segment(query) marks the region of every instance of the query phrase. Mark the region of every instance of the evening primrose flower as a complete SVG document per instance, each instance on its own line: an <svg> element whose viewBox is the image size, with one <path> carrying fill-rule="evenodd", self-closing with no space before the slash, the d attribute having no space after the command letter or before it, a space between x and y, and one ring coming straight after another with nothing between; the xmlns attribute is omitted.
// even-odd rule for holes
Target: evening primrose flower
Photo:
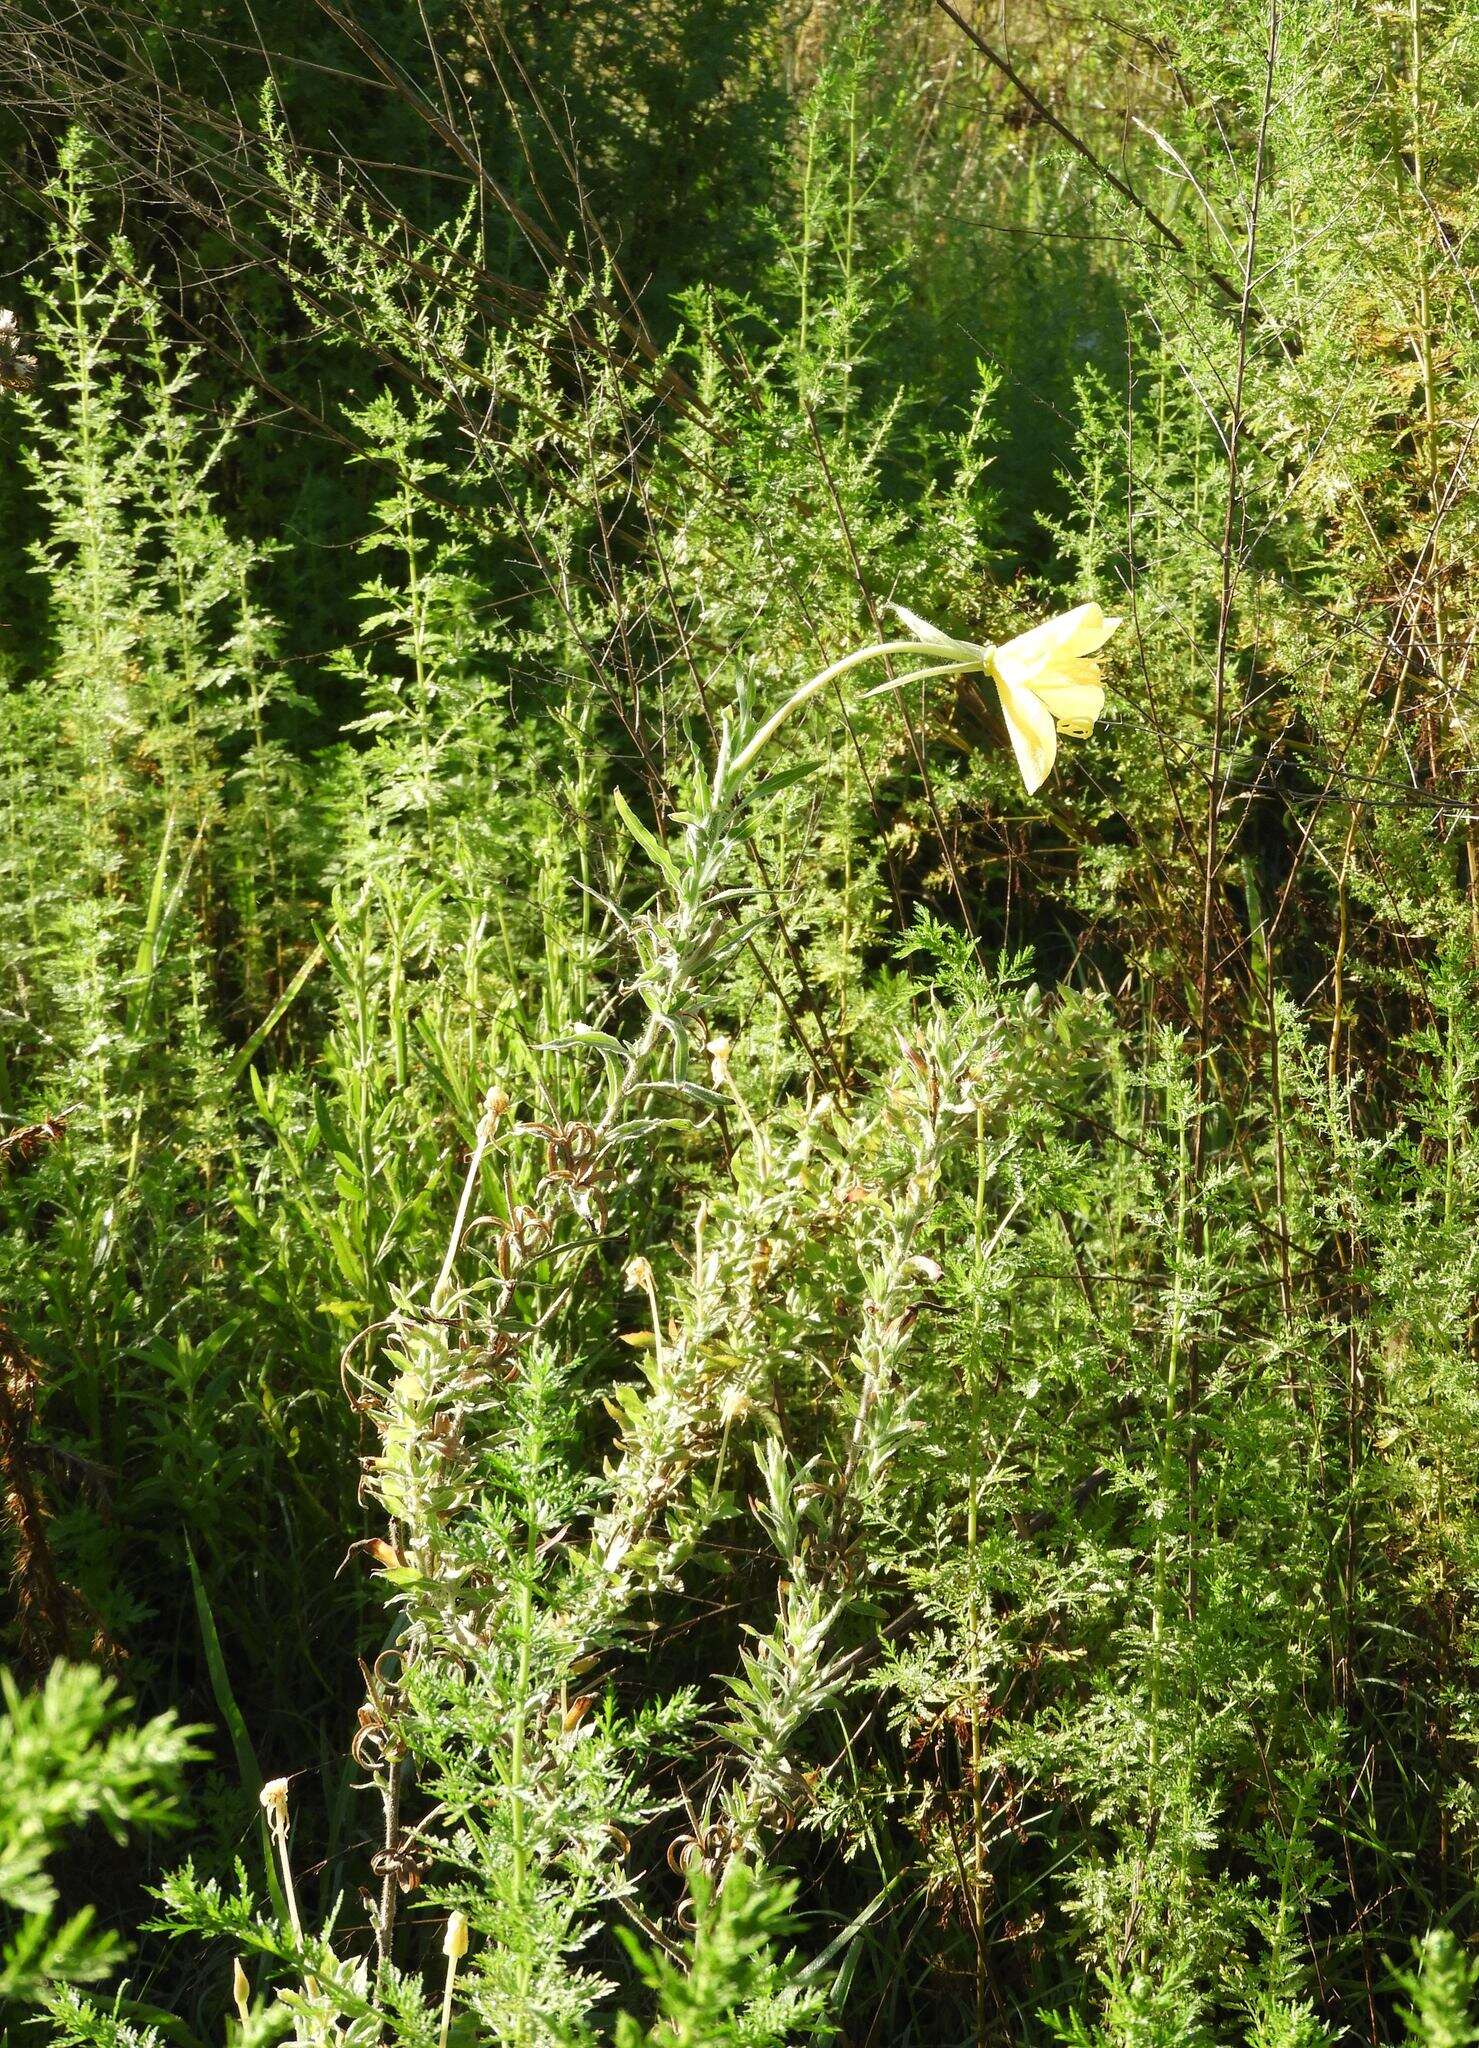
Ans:
<svg viewBox="0 0 1479 2048"><path fill-rule="evenodd" d="M1097 602L1088 602L998 646L954 640L900 605L893 610L924 649L937 649L963 666L981 667L994 679L1012 747L1028 794L1034 793L1047 778L1055 763L1058 733L1075 738L1088 737L1105 704L1098 662L1092 659L1123 621L1105 615Z"/></svg>
<svg viewBox="0 0 1479 2048"><path fill-rule="evenodd" d="M780 726L806 701L853 669L878 658L907 656L921 663L869 693L876 695L925 679L983 671L993 678L1018 767L1029 795L1035 792L1050 774L1056 758L1057 736L1088 737L1105 704L1098 662L1092 658L1123 621L1105 615L1097 602L1088 602L1000 645L956 640L900 605L892 607L909 637L873 643L838 659L800 685L731 756L727 742L716 771L716 788L737 787Z"/></svg>

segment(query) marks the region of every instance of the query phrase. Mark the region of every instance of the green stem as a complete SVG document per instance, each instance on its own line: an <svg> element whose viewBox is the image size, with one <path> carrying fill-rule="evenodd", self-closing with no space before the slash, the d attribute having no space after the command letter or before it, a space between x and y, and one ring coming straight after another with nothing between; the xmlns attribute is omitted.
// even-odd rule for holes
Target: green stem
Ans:
<svg viewBox="0 0 1479 2048"><path fill-rule="evenodd" d="M532 1516L527 1520L524 1570L518 1605L519 1650L509 1764L510 1812L515 1909L521 1920L524 1916L528 1876L528 1859L524 1807L524 1767L527 1711L530 1679L533 1617L533 1584L537 1551L537 1532ZM526 2037L524 2005L528 2002L529 1966L527 1957L521 1960L519 1978L523 1997L517 2021L516 2043L522 2044Z"/></svg>
<svg viewBox="0 0 1479 2048"><path fill-rule="evenodd" d="M1187 1156L1185 1115L1178 1119L1178 1180L1171 1312L1155 1547L1150 1686L1150 1775L1153 1783L1161 1762L1160 1726L1167 1575L1167 1546L1165 1524L1172 1486L1174 1441L1180 1371L1182 1331L1182 1290L1187 1229Z"/></svg>
<svg viewBox="0 0 1479 2048"><path fill-rule="evenodd" d="M969 1621L971 1646L970 1663L970 1717L972 1784L973 1876L973 1923L975 1938L975 2008L977 2044L985 2042L985 1945L983 1923L985 1873L984 1814L982 1775L980 1607L976 1571L979 1531L979 1429L975 1415L971 1419L971 1468L967 1515L967 1549L971 1561ZM979 1268L983 1239L987 1173L984 1107L978 1104L976 1112L976 1181L974 1219L974 1249L977 1262L977 1321L980 1325Z"/></svg>

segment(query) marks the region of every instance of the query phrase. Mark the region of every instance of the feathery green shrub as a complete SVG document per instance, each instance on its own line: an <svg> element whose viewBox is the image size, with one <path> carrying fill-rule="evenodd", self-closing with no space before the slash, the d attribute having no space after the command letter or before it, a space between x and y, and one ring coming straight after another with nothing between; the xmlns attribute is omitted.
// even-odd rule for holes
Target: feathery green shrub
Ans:
<svg viewBox="0 0 1479 2048"><path fill-rule="evenodd" d="M55 30L28 93L25 347L0 330L31 585L0 688L0 1462L16 1601L7 1705L17 1863L5 1992L17 2026L93 2048L242 2043L1056 2042L1271 2047L1472 2037L1476 1265L1479 890L1469 770L1474 27L1448 5L1112 8L1090 25L1052 10L684 5L668 11L505 7L320 22L297 53L179 19L173 71L122 13ZM982 645L1091 595L1119 614L1106 715L1027 799L986 670L908 679L905 655L805 688L907 607ZM156 1820L178 1796L187 1860L115 1878L114 1926L84 1922L44 1873L62 1820ZM75 1660L123 1665L151 1720L125 1735L111 1682ZM0 71L25 78L25 8L0 20ZM25 1784L61 1787L38 1834ZM212 1725L207 1764L170 1712Z"/></svg>

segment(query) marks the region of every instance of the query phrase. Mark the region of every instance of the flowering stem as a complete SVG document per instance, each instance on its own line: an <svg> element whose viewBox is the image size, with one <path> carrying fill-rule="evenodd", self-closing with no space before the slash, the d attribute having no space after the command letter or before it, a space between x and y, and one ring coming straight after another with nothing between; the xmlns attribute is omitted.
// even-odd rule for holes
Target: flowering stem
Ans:
<svg viewBox="0 0 1479 2048"><path fill-rule="evenodd" d="M263 1786L259 1798L278 1852L284 1891L292 1930L300 1945L305 1939L297 1900L288 1844L288 1780L279 1777ZM309 2001L318 1998L319 1989L316 1978L310 1973L304 1973L304 1989Z"/></svg>
<svg viewBox="0 0 1479 2048"><path fill-rule="evenodd" d="M303 1932L296 1895L288 1844L288 1780L275 1778L263 1787L260 1796L260 1803L267 1815L269 1828L277 1851L290 1922L295 1935L301 1942Z"/></svg>

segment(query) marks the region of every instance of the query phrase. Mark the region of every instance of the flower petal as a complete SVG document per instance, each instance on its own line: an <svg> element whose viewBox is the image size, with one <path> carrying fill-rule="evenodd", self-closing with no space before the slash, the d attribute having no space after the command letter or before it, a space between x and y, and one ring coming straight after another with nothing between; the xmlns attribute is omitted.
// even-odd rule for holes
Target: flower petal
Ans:
<svg viewBox="0 0 1479 2048"><path fill-rule="evenodd" d="M1079 607L1075 611L1052 618L1003 644L998 652L1006 657L1013 673L1021 679L1055 655L1070 651L1070 644L1075 634L1085 622L1082 616L1090 607Z"/></svg>
<svg viewBox="0 0 1479 2048"><path fill-rule="evenodd" d="M1044 703L1060 726L1066 721L1091 727L1104 710L1105 694L1099 682L1099 664L1084 659L1055 663L1025 686Z"/></svg>
<svg viewBox="0 0 1479 2048"><path fill-rule="evenodd" d="M1009 667L1019 680L1027 680L1035 669L1060 657L1074 658L1091 654L1101 647L1123 621L1117 618L1106 618L1097 602L1091 601L1051 619L1006 643L999 651L1007 656Z"/></svg>
<svg viewBox="0 0 1479 2048"><path fill-rule="evenodd" d="M1014 753L1028 794L1034 794L1051 772L1056 756L1056 731L1052 714L1044 703L1027 688L1010 676L994 670L1001 706Z"/></svg>
<svg viewBox="0 0 1479 2048"><path fill-rule="evenodd" d="M1091 603L1077 609L1083 616L1072 637L1068 652L1077 657L1091 655L1097 652L1118 629L1124 621L1119 616L1105 616L1097 603Z"/></svg>

